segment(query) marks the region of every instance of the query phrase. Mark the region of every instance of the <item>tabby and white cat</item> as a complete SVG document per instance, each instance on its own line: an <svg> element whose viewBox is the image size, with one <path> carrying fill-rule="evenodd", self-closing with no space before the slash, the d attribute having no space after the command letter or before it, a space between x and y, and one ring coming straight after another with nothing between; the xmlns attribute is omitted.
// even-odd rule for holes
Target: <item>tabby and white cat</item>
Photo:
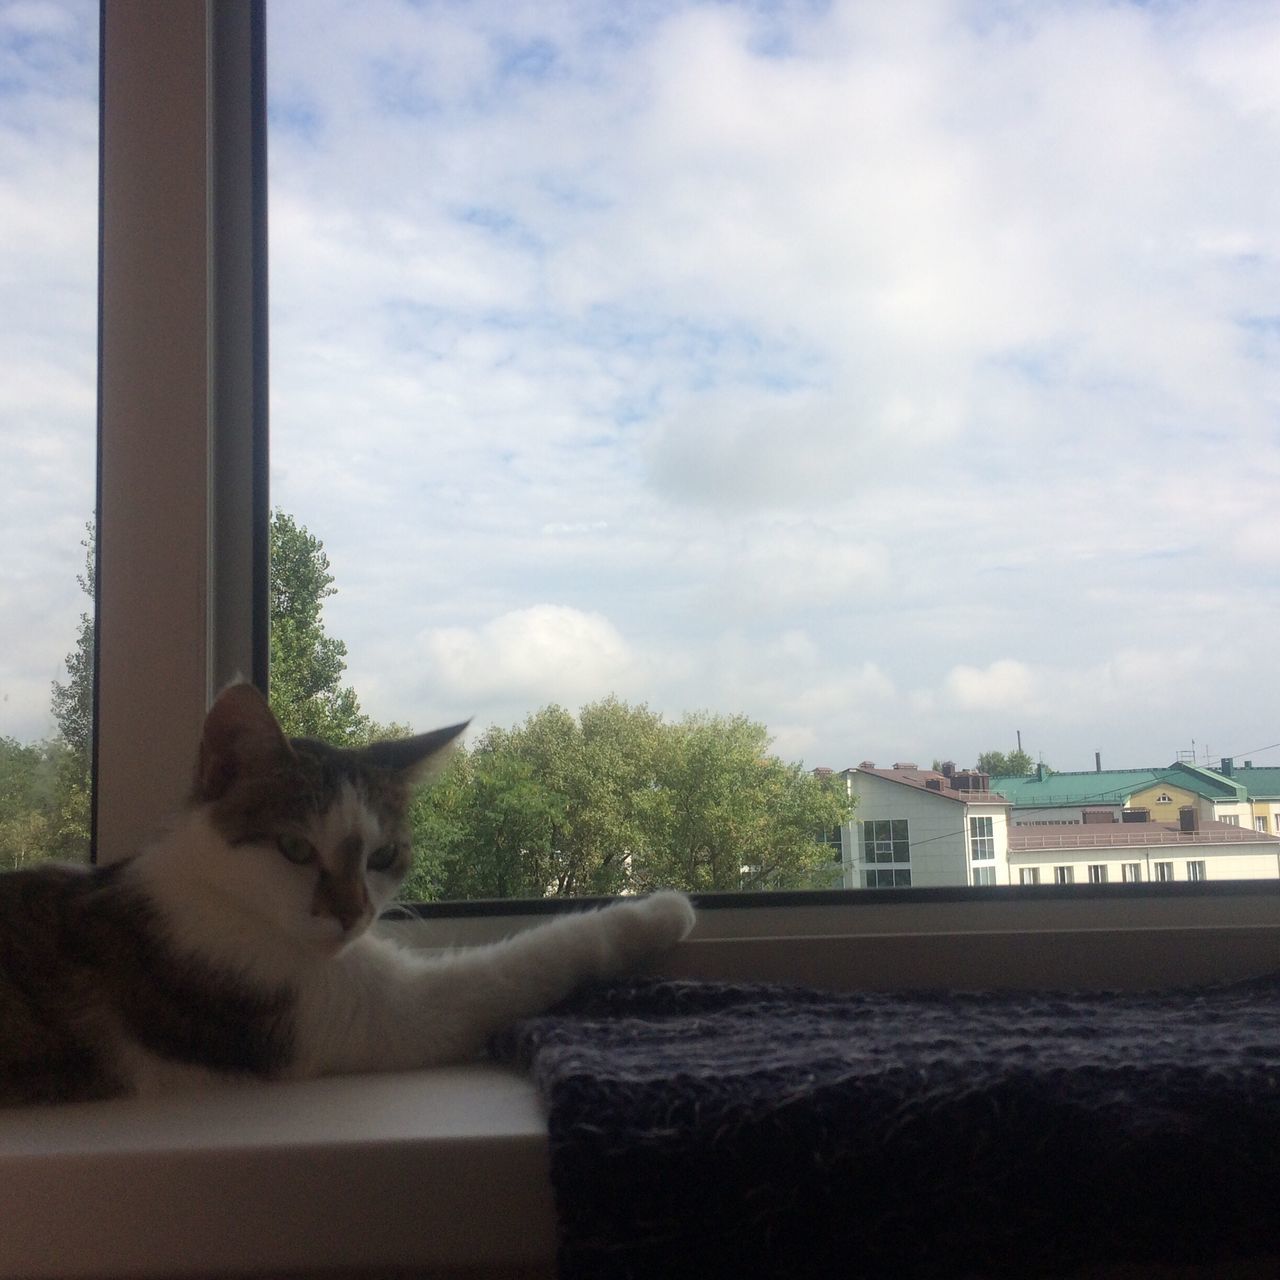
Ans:
<svg viewBox="0 0 1280 1280"><path fill-rule="evenodd" d="M285 736L258 690L239 683L223 690L205 720L192 798L162 838L130 861L95 869L44 867L0 875L0 1105L152 1094L222 1078L293 1078L459 1062L478 1056L492 1034L519 1017L538 1013L587 979L617 975L640 966L686 936L694 920L687 898L672 892L565 917L497 944L432 957L399 947L367 929L393 895L411 863L406 810L412 791L465 726L349 750Z"/></svg>

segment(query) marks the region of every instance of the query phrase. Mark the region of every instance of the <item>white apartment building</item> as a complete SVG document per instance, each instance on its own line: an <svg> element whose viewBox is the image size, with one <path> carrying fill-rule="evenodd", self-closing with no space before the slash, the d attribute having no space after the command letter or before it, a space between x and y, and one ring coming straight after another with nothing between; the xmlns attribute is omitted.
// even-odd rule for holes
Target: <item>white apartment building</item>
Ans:
<svg viewBox="0 0 1280 1280"><path fill-rule="evenodd" d="M842 772L849 794L857 800L854 818L841 832L843 883L847 888L876 888L1009 884L1008 847L1010 803L989 791L987 775L963 771L938 772L899 762L889 769L878 769L869 761Z"/></svg>

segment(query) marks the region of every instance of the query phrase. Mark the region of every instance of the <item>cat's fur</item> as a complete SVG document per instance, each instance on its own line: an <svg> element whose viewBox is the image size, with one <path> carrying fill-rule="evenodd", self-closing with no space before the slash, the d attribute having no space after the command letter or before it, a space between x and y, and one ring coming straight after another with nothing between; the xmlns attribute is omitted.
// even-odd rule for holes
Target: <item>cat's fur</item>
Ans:
<svg viewBox="0 0 1280 1280"><path fill-rule="evenodd" d="M292 1078L369 1070L391 1070L466 1060L480 1053L491 1035L513 1020L543 1010L584 980L627 972L673 945L690 930L694 913L684 896L671 892L565 917L494 945L433 957L404 949L366 930L396 891L411 862L406 812L411 791L464 726L349 751L284 735L257 689L243 683L222 692L205 721L192 797L163 838L131 860L98 869L46 867L0 875L0 1105L152 1094L221 1078Z"/></svg>

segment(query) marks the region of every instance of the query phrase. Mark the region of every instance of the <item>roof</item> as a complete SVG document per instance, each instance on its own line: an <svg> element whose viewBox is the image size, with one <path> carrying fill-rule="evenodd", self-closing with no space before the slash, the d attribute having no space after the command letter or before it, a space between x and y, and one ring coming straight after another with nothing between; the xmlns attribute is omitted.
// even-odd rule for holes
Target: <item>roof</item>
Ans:
<svg viewBox="0 0 1280 1280"><path fill-rule="evenodd" d="M1078 826L1054 828L1050 834L1040 829L1015 828L1008 833L1009 854L1061 849L1158 846L1221 844L1263 844L1280 851L1280 837L1258 832L1251 828L1220 822L1202 822L1198 830L1183 832L1178 823L1147 822L1143 823L1082 824Z"/></svg>
<svg viewBox="0 0 1280 1280"><path fill-rule="evenodd" d="M1035 774L1023 776L1001 776L992 779L992 788L1005 796L1017 807L1072 807L1090 803L1107 804L1125 804L1132 795L1160 783L1190 791L1206 799L1223 801L1246 800L1246 787L1237 775L1229 778L1210 770L1180 762L1173 765L1141 769L1068 772L1046 772L1042 778ZM1264 772L1280 774L1280 770L1252 770L1256 773Z"/></svg>
<svg viewBox="0 0 1280 1280"><path fill-rule="evenodd" d="M1280 767L1236 766L1230 776L1233 780L1242 784L1251 798L1266 799L1280 798Z"/></svg>
<svg viewBox="0 0 1280 1280"><path fill-rule="evenodd" d="M911 768L879 769L867 765L843 771L848 775L864 774L917 789L937 798L968 804L1008 806L1009 802L1004 796L991 791L956 790L951 786L954 779L934 770ZM939 785L934 786L928 785L932 781Z"/></svg>

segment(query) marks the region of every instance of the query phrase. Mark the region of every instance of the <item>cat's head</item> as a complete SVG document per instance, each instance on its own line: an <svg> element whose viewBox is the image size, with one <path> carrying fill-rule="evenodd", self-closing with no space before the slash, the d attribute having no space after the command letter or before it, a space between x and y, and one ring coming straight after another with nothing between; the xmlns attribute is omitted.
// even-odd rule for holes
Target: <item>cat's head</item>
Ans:
<svg viewBox="0 0 1280 1280"><path fill-rule="evenodd" d="M333 951L359 936L391 899L411 866L412 854L407 809L415 787L426 780L467 725L460 724L429 733L344 750L307 738L287 739L262 694L251 684L234 684L221 692L205 720L191 799L218 838L226 886L288 936Z"/></svg>

